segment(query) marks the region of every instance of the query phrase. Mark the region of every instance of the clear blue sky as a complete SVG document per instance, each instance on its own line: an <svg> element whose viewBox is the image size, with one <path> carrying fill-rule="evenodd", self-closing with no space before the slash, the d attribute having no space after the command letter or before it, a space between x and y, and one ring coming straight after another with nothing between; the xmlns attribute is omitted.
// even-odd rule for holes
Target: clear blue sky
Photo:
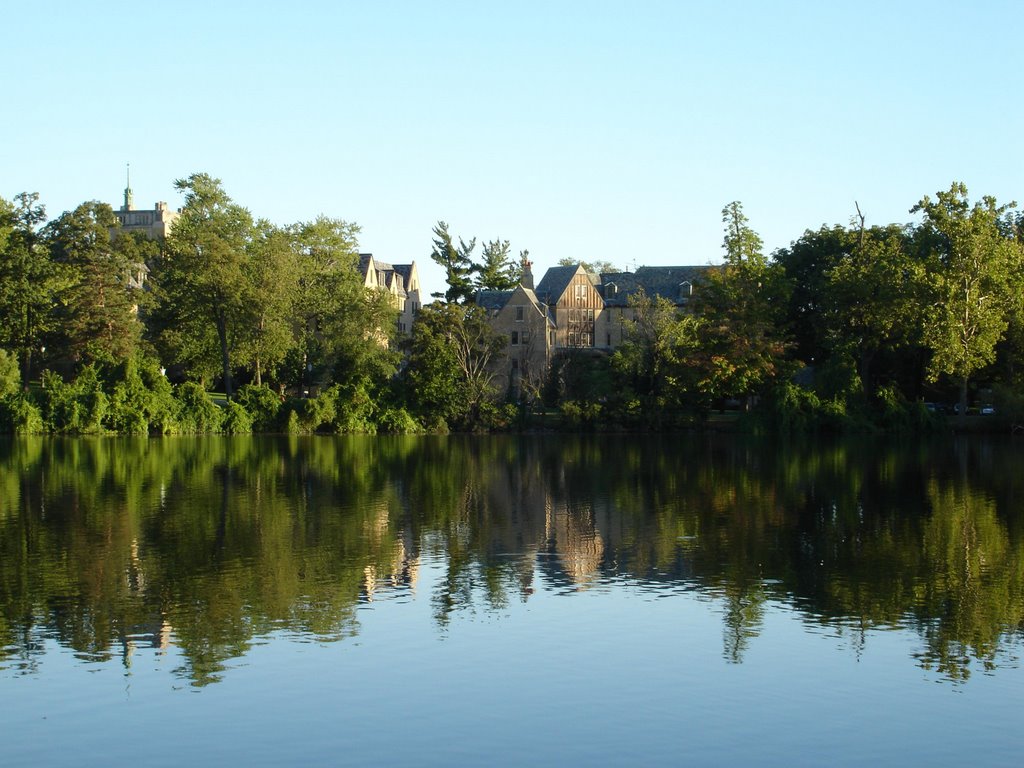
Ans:
<svg viewBox="0 0 1024 768"><path fill-rule="evenodd" d="M769 251L787 245L806 229L849 221L857 200L871 223L911 222L910 206L961 179L975 198L989 193L1002 202L1022 197L1022 2L743 2L300 2L68 2L6 2L0 10L4 83L0 144L0 196L38 190L51 218L87 199L120 205L126 161L131 163L136 204L182 203L172 181L200 170L220 178L229 194L257 215L283 225L325 214L361 224L361 249L393 263L417 261L430 290L440 290L444 279L429 259L432 225L442 218L462 237L510 239L515 250L529 248L538 274L561 258L609 260L619 266L710 263L722 259L720 209L738 199Z"/></svg>

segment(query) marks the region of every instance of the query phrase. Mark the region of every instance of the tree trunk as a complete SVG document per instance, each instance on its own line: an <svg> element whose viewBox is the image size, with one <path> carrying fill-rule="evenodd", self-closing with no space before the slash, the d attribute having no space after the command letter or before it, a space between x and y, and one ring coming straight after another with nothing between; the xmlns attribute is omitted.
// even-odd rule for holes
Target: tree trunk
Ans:
<svg viewBox="0 0 1024 768"><path fill-rule="evenodd" d="M233 394L227 336L226 321L222 314L217 319L217 330L221 348L222 370L226 397L230 400Z"/></svg>
<svg viewBox="0 0 1024 768"><path fill-rule="evenodd" d="M866 399L870 401L874 394L874 390L872 385L871 370L874 352L866 349L862 349L859 366L859 374L862 386L862 390Z"/></svg>
<svg viewBox="0 0 1024 768"><path fill-rule="evenodd" d="M30 348L27 348L22 356L22 386L24 390L28 390L29 386L32 362L32 352Z"/></svg>

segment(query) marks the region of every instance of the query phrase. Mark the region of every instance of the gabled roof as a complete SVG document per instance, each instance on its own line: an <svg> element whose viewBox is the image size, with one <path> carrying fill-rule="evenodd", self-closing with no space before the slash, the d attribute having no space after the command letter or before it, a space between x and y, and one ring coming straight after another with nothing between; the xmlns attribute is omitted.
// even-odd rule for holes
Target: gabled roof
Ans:
<svg viewBox="0 0 1024 768"><path fill-rule="evenodd" d="M580 268L579 264L572 266L560 266L549 268L535 290L536 297L548 304L555 304L563 294Z"/></svg>
<svg viewBox="0 0 1024 768"><path fill-rule="evenodd" d="M517 290L521 290L532 304L535 310L545 316L549 326L555 327L555 320L551 313L549 306L540 302L534 290L521 285Z"/></svg>
<svg viewBox="0 0 1024 768"><path fill-rule="evenodd" d="M489 290L479 290L474 297L476 305L495 315L505 308L516 293L521 292L536 312L543 315L550 326L554 327L555 323L549 308L539 300L534 290L519 285L516 289L503 291Z"/></svg>
<svg viewBox="0 0 1024 768"><path fill-rule="evenodd" d="M364 277L368 277L371 265L374 271L374 281L378 286L388 288L398 295L403 296L407 295L411 275L415 264L404 264L394 265L377 260L370 254L360 254L360 270Z"/></svg>

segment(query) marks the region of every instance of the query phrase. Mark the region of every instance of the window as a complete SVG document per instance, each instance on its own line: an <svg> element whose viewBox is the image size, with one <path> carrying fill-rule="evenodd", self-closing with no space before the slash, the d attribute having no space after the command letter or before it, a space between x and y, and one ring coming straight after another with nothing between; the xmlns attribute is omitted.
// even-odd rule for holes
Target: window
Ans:
<svg viewBox="0 0 1024 768"><path fill-rule="evenodd" d="M612 345L611 338L611 334L607 332L606 337L606 346L610 347Z"/></svg>
<svg viewBox="0 0 1024 768"><path fill-rule="evenodd" d="M524 306L515 306L515 322L522 322L524 319Z"/></svg>
<svg viewBox="0 0 1024 768"><path fill-rule="evenodd" d="M530 336L530 332L527 330L522 330L520 338L521 345L525 345L529 343Z"/></svg>
<svg viewBox="0 0 1024 768"><path fill-rule="evenodd" d="M577 305L581 305L584 303L586 296L586 286L582 284L575 284L575 296Z"/></svg>
<svg viewBox="0 0 1024 768"><path fill-rule="evenodd" d="M513 371L518 371L519 369L519 360L516 358L512 358L511 362L511 366Z"/></svg>
<svg viewBox="0 0 1024 768"><path fill-rule="evenodd" d="M511 331L511 345L515 346L519 345L519 331Z"/></svg>

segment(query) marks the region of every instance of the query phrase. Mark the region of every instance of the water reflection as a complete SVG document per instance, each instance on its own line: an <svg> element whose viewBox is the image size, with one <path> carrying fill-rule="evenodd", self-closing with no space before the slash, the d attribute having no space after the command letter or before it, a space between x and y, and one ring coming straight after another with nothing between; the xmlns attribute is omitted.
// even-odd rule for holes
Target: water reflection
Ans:
<svg viewBox="0 0 1024 768"><path fill-rule="evenodd" d="M326 643L359 634L360 607L373 600L415 596L424 560L443 563L444 575L428 598L439 631L445 632L455 611L496 611L538 593L622 589L694 591L721 605L724 658L738 664L758 637L769 602L797 609L809 627L827 626L862 645L868 630L893 627L915 632L920 643L913 661L955 682L1010 662L1024 639L1024 547L1019 444L983 442L888 446L850 443L781 446L733 439L673 438L244 438L23 440L0 443L0 667L22 673L34 673L52 641L88 660L120 659L127 668L140 647L163 654L173 643L184 666L177 672L197 686L220 680L226 663L277 630Z"/></svg>

